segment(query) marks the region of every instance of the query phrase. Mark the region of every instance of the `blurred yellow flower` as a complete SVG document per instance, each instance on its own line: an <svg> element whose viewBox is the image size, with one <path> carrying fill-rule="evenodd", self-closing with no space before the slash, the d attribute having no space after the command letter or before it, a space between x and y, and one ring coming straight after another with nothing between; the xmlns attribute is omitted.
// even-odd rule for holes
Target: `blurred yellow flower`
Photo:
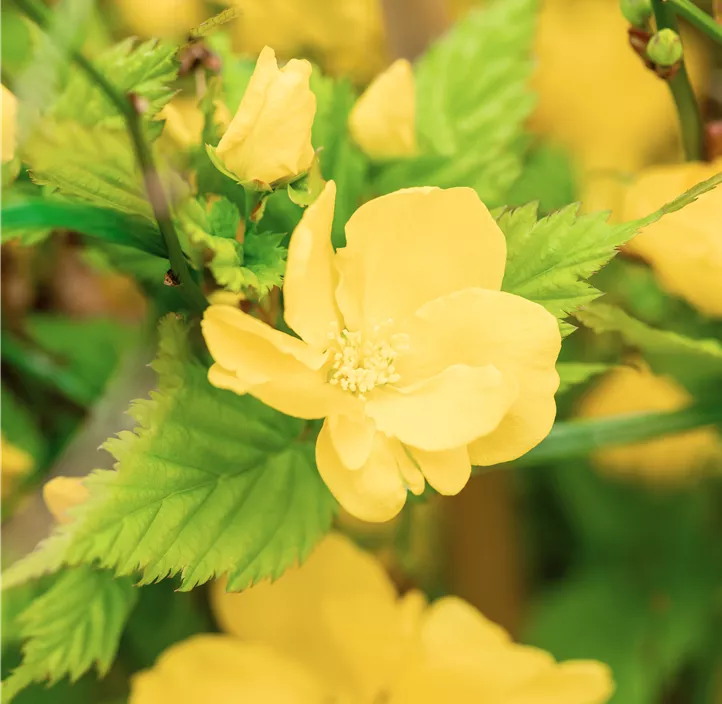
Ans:
<svg viewBox="0 0 722 704"><path fill-rule="evenodd" d="M349 116L349 129L354 140L369 157L380 160L411 155L416 151L415 122L415 94L414 79L411 65L406 59L399 59L375 79L357 101Z"/></svg>
<svg viewBox="0 0 722 704"><path fill-rule="evenodd" d="M165 120L163 136L167 136L178 147L186 149L199 146L201 142L204 123L203 114L195 98L184 96L176 96L163 109L157 116ZM215 104L214 123L226 130L231 122L230 112L223 101L217 100Z"/></svg>
<svg viewBox="0 0 722 704"><path fill-rule="evenodd" d="M620 476L633 476L655 483L673 483L691 476L721 454L718 434L709 429L699 429L662 437L653 440L600 450L593 457L593 464L603 471ZM671 378L655 375L645 367L618 367L604 376L581 401L578 416L588 418L598 418L619 414L678 410L689 405L692 399L688 392Z"/></svg>
<svg viewBox="0 0 722 704"><path fill-rule="evenodd" d="M722 317L722 187L718 186L682 209L665 217L646 228L627 245L627 250L645 259L654 270L664 288L687 301L708 316ZM690 163L652 168L643 171L625 193L621 213L622 219L626 221L647 215L700 182L722 172L722 158L713 163Z"/></svg>
<svg viewBox="0 0 722 704"><path fill-rule="evenodd" d="M265 47L261 52L255 69L238 109L216 150L216 157L243 183L257 182L265 186L292 179L308 171L314 158L314 150L311 143L311 131L316 109L316 98L308 86L312 67L308 61L292 59L279 71L273 49Z"/></svg>
<svg viewBox="0 0 722 704"><path fill-rule="evenodd" d="M647 69L628 43L628 24L620 12L618 0L544 0L541 14L536 47L538 69L535 78L535 87L539 93L539 104L532 121L535 130L549 137L571 150L583 170L612 169L619 171L634 171L652 162L661 153L667 153L675 144L679 153L678 120L668 86ZM685 56L693 79L698 86L706 85L706 63L696 37L684 34Z"/></svg>
<svg viewBox="0 0 722 704"><path fill-rule="evenodd" d="M13 93L3 85L2 88L0 108L1 118L2 123L1 128L0 159L3 164L13 160L15 155L17 136L17 100Z"/></svg>
<svg viewBox="0 0 722 704"><path fill-rule="evenodd" d="M239 594L224 594L222 583L216 583L211 594L212 607L226 635L200 635L169 648L152 669L134 676L129 704L189 704L251 701L272 704L337 702L407 704L485 704L603 704L614 689L608 667L592 660L557 663L547 652L513 643L506 632L459 598L446 597L428 606L422 593L413 590L401 598L378 562L340 535L328 535L304 566L287 571L276 583L260 583Z"/></svg>
<svg viewBox="0 0 722 704"><path fill-rule="evenodd" d="M83 483L83 477L72 477L58 476L48 481L43 487L43 499L48 509L58 523L65 524L73 520L66 511L84 502L90 494Z"/></svg>
<svg viewBox="0 0 722 704"><path fill-rule="evenodd" d="M285 0L229 0L229 4L236 6L239 10L238 17L230 26L239 50L255 55L266 45L273 46L281 58L288 59L298 56L305 56L320 64L327 73L348 76L355 82L363 83L369 80L385 66L386 56L381 0L306 0L302 3Z"/></svg>
<svg viewBox="0 0 722 704"><path fill-rule="evenodd" d="M207 10L202 0L116 0L116 4L124 21L135 34L141 37L153 37L177 39L184 39L190 30L196 27L212 13Z"/></svg>
<svg viewBox="0 0 722 704"><path fill-rule="evenodd" d="M1 469L0 494L3 500L12 492L17 481L31 471L33 466L33 459L30 454L9 442L2 433L0 436L0 457Z"/></svg>
<svg viewBox="0 0 722 704"><path fill-rule="evenodd" d="M511 460L527 452L549 433L555 414L554 394L559 383L555 365L561 342L556 319L538 304L499 290L505 269L506 247L504 236L472 188L411 188L366 202L346 224L347 246L334 254L330 238L336 186L330 181L314 204L308 208L290 240L284 287L285 321L302 339L278 331L235 308L214 304L205 313L202 332L215 363L208 374L212 385L251 395L286 414L307 419L326 418L316 445L317 466L327 485L345 509L365 521L385 521L399 513L408 492L421 493L427 480L440 494L457 494L470 478L471 464L488 465Z"/></svg>

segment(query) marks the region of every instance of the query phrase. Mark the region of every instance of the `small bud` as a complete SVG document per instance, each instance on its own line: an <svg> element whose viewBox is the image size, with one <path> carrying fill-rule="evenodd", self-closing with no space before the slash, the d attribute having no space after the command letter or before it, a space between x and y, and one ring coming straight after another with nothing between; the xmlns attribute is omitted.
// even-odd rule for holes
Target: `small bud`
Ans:
<svg viewBox="0 0 722 704"><path fill-rule="evenodd" d="M180 285L180 282L174 272L170 268L166 273L164 277L164 285L171 287L175 287Z"/></svg>
<svg viewBox="0 0 722 704"><path fill-rule="evenodd" d="M682 43L680 37L674 30L665 28L653 35L647 47L647 55L654 64L661 67L670 67L675 65L682 59L683 51Z"/></svg>
<svg viewBox="0 0 722 704"><path fill-rule="evenodd" d="M620 8L623 15L632 26L638 28L643 28L647 27L648 23L652 16L652 11L651 0L620 0Z"/></svg>

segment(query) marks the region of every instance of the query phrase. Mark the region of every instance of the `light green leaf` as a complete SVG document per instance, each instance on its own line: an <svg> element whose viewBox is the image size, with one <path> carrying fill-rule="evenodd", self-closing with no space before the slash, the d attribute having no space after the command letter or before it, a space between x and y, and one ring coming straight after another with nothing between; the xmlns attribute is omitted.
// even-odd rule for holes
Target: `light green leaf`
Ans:
<svg viewBox="0 0 722 704"><path fill-rule="evenodd" d="M679 209L722 182L721 173L698 185L645 218L618 225L607 223L607 213L579 214L579 204L571 205L537 221L537 205L533 203L517 209L504 212L498 218L498 223L507 238L507 264L502 289L539 303L560 319L601 295L598 290L585 281L615 255L618 247L630 240L640 229ZM570 324L562 322L563 333L574 330Z"/></svg>
<svg viewBox="0 0 722 704"><path fill-rule="evenodd" d="M176 47L151 40L138 44L134 38L128 38L97 57L94 64L122 94L132 93L149 103L144 115L149 118L155 116L173 96L176 91L170 86L177 79L178 63L176 57ZM115 127L124 124L117 110L101 90L89 78L83 71L73 71L65 88L50 112L57 121L71 120L89 126L112 123Z"/></svg>
<svg viewBox="0 0 722 704"><path fill-rule="evenodd" d="M221 198L212 204L208 216L208 220L211 232L214 236L234 240L238 234L238 229L241 223L241 216L236 206L231 203L227 198Z"/></svg>
<svg viewBox="0 0 722 704"><path fill-rule="evenodd" d="M613 368L614 365L602 363L570 362L559 362L556 367L560 377L560 385L557 394L564 393L574 386L585 383L594 377Z"/></svg>
<svg viewBox="0 0 722 704"><path fill-rule="evenodd" d="M537 9L537 0L498 0L486 7L472 11L422 57L415 70L417 129L422 156L397 163L382 170L376 186L383 193L410 186L472 186L489 208L505 204L508 190L521 173L524 147L524 123L532 111L534 97L528 85L533 66L532 51Z"/></svg>
<svg viewBox="0 0 722 704"><path fill-rule="evenodd" d="M137 598L137 591L128 578L115 579L111 572L82 566L65 572L45 594L36 599L19 617L22 638L26 640L23 649L23 662L2 685L2 703L7 704L23 689L33 682L46 682L52 684L66 676L75 681L94 666L101 676L107 673L113 661L124 625Z"/></svg>
<svg viewBox="0 0 722 704"><path fill-rule="evenodd" d="M117 471L95 471L84 481L91 492L89 500L74 510L74 522L62 527L40 548L52 565L58 552L66 563L98 563L122 576L140 572L143 584L179 574L185 591L227 572L230 590L239 590L266 577L277 578L290 566L305 559L321 536L329 530L335 503L315 468L313 443L304 440L307 424L272 410L251 397L217 389L208 383L205 368L191 358L186 339L187 331L172 315L162 321L160 355L154 366L160 376L160 390L148 401L137 401L131 409L139 427L106 444L118 461ZM42 560L33 552L31 570L21 561L4 575L3 583L16 583L42 569Z"/></svg>

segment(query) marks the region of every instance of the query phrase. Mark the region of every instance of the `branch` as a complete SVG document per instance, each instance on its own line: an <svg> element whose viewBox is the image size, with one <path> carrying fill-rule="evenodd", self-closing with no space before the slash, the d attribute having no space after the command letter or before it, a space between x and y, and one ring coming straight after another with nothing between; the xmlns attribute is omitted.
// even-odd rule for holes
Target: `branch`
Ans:
<svg viewBox="0 0 722 704"><path fill-rule="evenodd" d="M722 44L722 24L719 23L712 17L688 0L665 0L669 5L673 6L674 12L688 21L719 44Z"/></svg>

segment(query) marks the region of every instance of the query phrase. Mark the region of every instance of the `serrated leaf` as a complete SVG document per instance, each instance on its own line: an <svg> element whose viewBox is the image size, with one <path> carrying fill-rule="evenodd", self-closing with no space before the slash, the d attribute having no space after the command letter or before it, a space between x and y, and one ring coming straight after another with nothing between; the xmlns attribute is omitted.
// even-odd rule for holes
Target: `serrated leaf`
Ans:
<svg viewBox="0 0 722 704"><path fill-rule="evenodd" d="M502 289L539 303L558 318L563 318L573 311L597 298L602 293L585 281L616 254L618 248L629 240L642 228L683 207L722 182L722 173L699 184L666 205L642 219L621 224L607 223L608 213L579 214L579 204L571 205L537 221L537 204L533 203L517 209L504 212L496 219L507 240L507 264ZM565 334L573 330L572 326L562 320L562 330Z"/></svg>
<svg viewBox="0 0 722 704"><path fill-rule="evenodd" d="M147 102L146 117L153 117L169 102L176 91L170 86L177 79L178 65L176 57L176 47L151 40L138 44L135 39L129 38L110 48L94 61L95 66L121 94L132 93ZM110 122L119 127L123 123L117 109L84 71L73 71L64 90L51 110L51 114L58 120L70 120L91 126Z"/></svg>
<svg viewBox="0 0 722 704"><path fill-rule="evenodd" d="M241 223L241 216L237 208L227 198L222 198L212 203L208 216L208 222L213 236L222 238L235 240L238 234L239 227Z"/></svg>
<svg viewBox="0 0 722 704"><path fill-rule="evenodd" d="M94 471L85 481L91 497L73 512L74 522L60 528L41 550L51 556L61 553L66 564L97 563L123 576L140 572L143 584L179 574L185 591L227 572L230 590L240 590L261 579L279 577L287 567L305 559L321 536L329 529L335 503L315 468L313 443L303 440L307 424L272 410L250 396L239 396L209 385L205 369L189 355L186 329L173 316L161 323L161 349L154 367L160 375L160 390L148 401L137 401L131 409L139 427L108 442L107 447L118 460L116 471ZM10 569L4 579L16 583L30 572L22 561ZM36 568L42 561L35 552L28 557Z"/></svg>
<svg viewBox="0 0 722 704"><path fill-rule="evenodd" d="M101 676L107 673L114 658L125 622L137 598L137 591L128 578L115 579L110 572L83 566L65 571L47 592L38 598L20 615L21 635L24 640L22 664L2 684L2 703L7 704L23 689L33 682L54 683L66 676L75 681L94 666Z"/></svg>
<svg viewBox="0 0 722 704"><path fill-rule="evenodd" d="M55 123L45 120L23 147L23 155L34 181L39 184L49 186L63 196L80 199L102 207L111 208L153 220L152 209L146 198L143 182L126 131L100 127L88 128L72 122Z"/></svg>
<svg viewBox="0 0 722 704"><path fill-rule="evenodd" d="M559 362L556 367L560 378L560 384L556 394L564 393L574 386L585 383L600 374L612 369L614 365L602 363L568 362Z"/></svg>
<svg viewBox="0 0 722 704"><path fill-rule="evenodd" d="M498 0L486 7L472 11L422 57L415 70L417 129L422 156L400 162L383 170L375 185L383 193L405 187L433 185L443 187L472 186L488 207L505 204L507 191L520 174L525 143L523 126L534 105L534 97L528 85L532 69L532 51L537 9L536 0Z"/></svg>

